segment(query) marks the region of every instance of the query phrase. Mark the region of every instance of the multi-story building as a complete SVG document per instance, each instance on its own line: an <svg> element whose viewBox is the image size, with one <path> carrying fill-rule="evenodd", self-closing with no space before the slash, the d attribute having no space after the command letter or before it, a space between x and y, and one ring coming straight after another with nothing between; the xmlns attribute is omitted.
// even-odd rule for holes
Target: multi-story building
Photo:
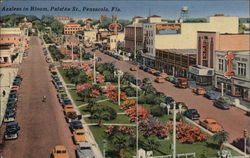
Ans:
<svg viewBox="0 0 250 158"><path fill-rule="evenodd" d="M110 46L110 50L118 49L117 48L118 44L123 45L124 41L124 33L117 33L117 35L110 35L109 38L110 36L109 40Z"/></svg>
<svg viewBox="0 0 250 158"><path fill-rule="evenodd" d="M54 19L64 24L67 24L70 20L68 16L57 16L53 17L56 18Z"/></svg>
<svg viewBox="0 0 250 158"><path fill-rule="evenodd" d="M192 75L192 77L196 82L196 84L201 85L212 85L212 83L214 75L214 71L216 60L216 51L219 50L226 51L231 50L238 51L245 50L249 50L249 35L245 34L222 34L214 32L198 31L197 46L196 66L190 67L190 71Z"/></svg>
<svg viewBox="0 0 250 158"><path fill-rule="evenodd" d="M196 23L172 23L162 22L160 16L155 15L148 17L148 22L143 24L143 28L146 32L146 41L145 39L147 53L143 54L143 58L145 59L145 63L154 67L153 63L156 53L156 49L197 49L197 31L213 31L223 33L238 33L238 29L239 21L238 17L216 16L209 17L208 22Z"/></svg>
<svg viewBox="0 0 250 158"><path fill-rule="evenodd" d="M82 28L81 25L74 22L70 22L64 25L64 34L69 35L74 34L78 31L79 31L83 30L83 26Z"/></svg>
<svg viewBox="0 0 250 158"><path fill-rule="evenodd" d="M13 60L13 58L16 54L14 52L15 47L13 43L12 44L10 43L6 43L4 44L0 44L0 63L4 63L11 64Z"/></svg>
<svg viewBox="0 0 250 158"><path fill-rule="evenodd" d="M155 68L162 71L175 76L182 77L188 77L189 73L188 72L189 66L195 65L196 63L196 59L195 54L196 56L196 50L192 49L188 50L174 49L166 49L164 50L160 49L156 49L155 66Z"/></svg>
<svg viewBox="0 0 250 158"><path fill-rule="evenodd" d="M97 40L97 31L93 30L91 31L84 31L84 39L89 41L93 42Z"/></svg>
<svg viewBox="0 0 250 158"><path fill-rule="evenodd" d="M21 32L20 28L0 28L0 36L1 34L0 40L0 44L10 43L14 43L15 46L19 46L21 43Z"/></svg>

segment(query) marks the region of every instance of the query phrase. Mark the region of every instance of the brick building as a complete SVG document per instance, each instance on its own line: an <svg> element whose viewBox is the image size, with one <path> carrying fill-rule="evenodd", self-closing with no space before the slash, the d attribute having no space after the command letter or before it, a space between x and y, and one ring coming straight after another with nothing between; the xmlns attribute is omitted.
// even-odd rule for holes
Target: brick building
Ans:
<svg viewBox="0 0 250 158"><path fill-rule="evenodd" d="M75 34L78 30L79 31L83 30L83 26L82 28L81 25L74 22L70 22L64 25L64 34L67 35Z"/></svg>

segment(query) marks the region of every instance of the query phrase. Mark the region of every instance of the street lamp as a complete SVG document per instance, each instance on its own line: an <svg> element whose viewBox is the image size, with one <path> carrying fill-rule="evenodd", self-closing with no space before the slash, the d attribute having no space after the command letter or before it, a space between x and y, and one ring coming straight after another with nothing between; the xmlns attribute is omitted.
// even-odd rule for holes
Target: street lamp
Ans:
<svg viewBox="0 0 250 158"><path fill-rule="evenodd" d="M173 158L176 158L176 102L174 102L173 105Z"/></svg>
<svg viewBox="0 0 250 158"><path fill-rule="evenodd" d="M117 76L118 76L118 105L120 106L121 103L120 98L120 78L123 73L121 70L117 70L117 71L113 73Z"/></svg>
<svg viewBox="0 0 250 158"><path fill-rule="evenodd" d="M103 157L105 158L105 150L107 146L107 140L104 139L102 142L103 142Z"/></svg>
<svg viewBox="0 0 250 158"><path fill-rule="evenodd" d="M94 78L94 84L96 84L96 56L94 52L93 64Z"/></svg>
<svg viewBox="0 0 250 158"><path fill-rule="evenodd" d="M247 155L246 151L247 145L246 141L247 142L248 133L247 129L244 129L243 133L244 139L244 148L245 158Z"/></svg>

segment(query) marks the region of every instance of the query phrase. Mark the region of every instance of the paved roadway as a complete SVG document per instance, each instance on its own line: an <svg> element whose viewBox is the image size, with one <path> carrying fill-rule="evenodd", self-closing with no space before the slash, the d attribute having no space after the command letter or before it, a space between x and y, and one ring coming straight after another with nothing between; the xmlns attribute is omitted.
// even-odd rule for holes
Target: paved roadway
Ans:
<svg viewBox="0 0 250 158"><path fill-rule="evenodd" d="M179 101L184 102L190 107L188 108L196 108L199 112L201 114L201 118L207 118L207 117L216 119L219 123L223 125L224 129L230 134L229 141L231 142L235 139L239 137L242 137L243 133L243 131L246 127L250 132L250 117L246 116L244 111L237 108L233 107L229 110L222 110L215 107L213 105L211 100L209 100L202 96L197 96L196 94L192 93L191 89L181 89L174 87L172 83L166 81L165 83L157 83L153 82L153 86L159 91L164 93L169 96L172 96L175 100ZM136 71L130 71L129 69L132 65L125 61L119 61L114 58L107 55L98 51L95 52L97 56L103 58L102 62L114 62L115 60L115 65L124 72L129 72L135 76L136 76ZM141 70L139 70L138 75L140 79L147 78L151 78L149 79L154 80L156 77L148 73ZM89 48L88 51L90 51Z"/></svg>
<svg viewBox="0 0 250 158"><path fill-rule="evenodd" d="M56 145L65 145L69 152L71 158L75 158L75 153L74 151L75 147L72 141L71 134L69 130L68 125L64 119L63 110L58 101L56 97L56 91L54 87L51 82L50 75L48 70L48 66L45 61L42 52L40 41L39 37L31 37L29 53L29 57L22 63L21 68L21 73L23 77L23 82L21 86L20 95L18 104L17 115L16 121L19 123L21 128L18 139L13 141L6 141L3 153L4 158L49 158L53 148ZM47 95L47 103L42 103L41 100L43 95Z"/></svg>

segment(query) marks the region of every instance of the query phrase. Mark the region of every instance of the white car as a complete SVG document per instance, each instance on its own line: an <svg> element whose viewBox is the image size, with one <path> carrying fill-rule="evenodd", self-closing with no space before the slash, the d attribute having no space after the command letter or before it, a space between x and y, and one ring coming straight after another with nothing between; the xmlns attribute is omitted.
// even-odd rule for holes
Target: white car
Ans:
<svg viewBox="0 0 250 158"><path fill-rule="evenodd" d="M95 157L92 150L91 149L91 144L86 142L83 142L79 143L77 150L76 148L77 157L80 158L95 158Z"/></svg>

